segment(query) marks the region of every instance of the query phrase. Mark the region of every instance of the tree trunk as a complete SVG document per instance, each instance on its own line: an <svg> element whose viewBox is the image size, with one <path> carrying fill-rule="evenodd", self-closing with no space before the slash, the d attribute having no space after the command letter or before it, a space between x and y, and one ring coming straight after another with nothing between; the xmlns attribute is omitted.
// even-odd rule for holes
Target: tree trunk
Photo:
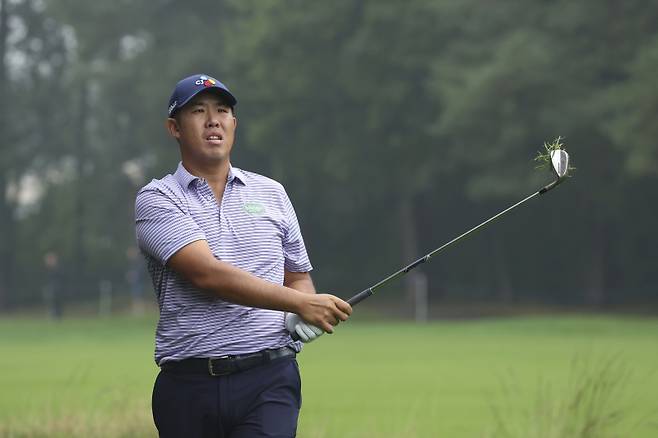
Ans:
<svg viewBox="0 0 658 438"><path fill-rule="evenodd" d="M509 272L507 255L505 249L504 243L500 233L494 233L492 238L493 254L493 266L496 284L496 293L500 302L507 304L511 303L514 299L514 295Z"/></svg>
<svg viewBox="0 0 658 438"><path fill-rule="evenodd" d="M407 265L420 257L418 245L417 231L412 199L406 197L401 200L399 212L400 226L402 242L401 241L403 265ZM415 268L415 270L408 273L403 280L405 294L409 306L413 309L415 300L416 286L418 283L415 276L420 274L419 268ZM414 313L410 310L410 314Z"/></svg>
<svg viewBox="0 0 658 438"><path fill-rule="evenodd" d="M12 215L11 206L5 196L7 187L5 172L0 178L0 217L0 312L7 309L9 302L9 297L13 284L13 266L14 264L13 255L15 243L14 236L14 220Z"/></svg>
<svg viewBox="0 0 658 438"><path fill-rule="evenodd" d="M72 294L79 298L84 296L85 289L87 281L86 250L85 244L86 228L85 224L86 208L86 201L85 197L86 191L85 176L87 159L86 144L86 128L88 117L88 87L82 83L80 90L76 138L77 188L75 204L75 211L73 224L74 228L73 257L72 263L69 269L69 282Z"/></svg>
<svg viewBox="0 0 658 438"><path fill-rule="evenodd" d="M12 283L11 277L13 260L13 218L10 204L7 198L7 188L9 179L7 158L8 144L8 137L7 130L9 126L6 119L7 115L6 105L0 105L0 146L3 153L0 157L0 311L7 308L8 296ZM0 98L4 102L8 102L7 89L6 55L8 40L8 25L7 0L0 0Z"/></svg>
<svg viewBox="0 0 658 438"><path fill-rule="evenodd" d="M605 298L606 275L605 268L606 253L608 248L608 236L606 232L604 224L599 221L594 223L591 234L590 251L590 257L589 262L585 271L586 275L585 282L585 292L584 301L587 306L596 308L604 304Z"/></svg>

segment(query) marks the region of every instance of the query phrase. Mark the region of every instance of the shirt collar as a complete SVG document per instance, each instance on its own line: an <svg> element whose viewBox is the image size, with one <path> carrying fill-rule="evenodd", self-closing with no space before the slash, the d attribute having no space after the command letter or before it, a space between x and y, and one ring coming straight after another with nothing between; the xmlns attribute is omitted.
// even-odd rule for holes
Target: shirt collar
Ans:
<svg viewBox="0 0 658 438"><path fill-rule="evenodd" d="M244 173L241 169L230 166L229 169L228 178L228 182L232 182L235 179L241 183L246 186L247 185L246 180L245 174Z"/></svg>
<svg viewBox="0 0 658 438"><path fill-rule="evenodd" d="M200 178L188 172L183 165L182 162L179 162L176 172L174 173L174 177L177 181L183 188L187 189L192 182L196 180L200 180Z"/></svg>
<svg viewBox="0 0 658 438"><path fill-rule="evenodd" d="M181 161L179 162L176 172L174 173L174 177L181 186L187 189L193 181L201 180L203 178L193 175L186 170ZM229 164L229 169L227 181L228 183L232 183L235 179L244 185L246 185L246 179L244 173L241 169L235 168Z"/></svg>

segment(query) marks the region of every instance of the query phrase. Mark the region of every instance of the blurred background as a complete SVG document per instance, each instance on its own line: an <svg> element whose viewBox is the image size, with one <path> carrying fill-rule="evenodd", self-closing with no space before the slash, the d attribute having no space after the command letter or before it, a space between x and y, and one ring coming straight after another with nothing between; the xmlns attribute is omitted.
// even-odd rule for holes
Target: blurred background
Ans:
<svg viewBox="0 0 658 438"><path fill-rule="evenodd" d="M530 193L553 178L535 169L533 160L544 143L561 135L577 169L572 180L549 195L524 206L496 224L443 253L405 281L381 291L376 306L392 306L403 316L413 315L413 294L427 293L431 316L453 307L465 312L489 305L536 308L562 306L601 310L654 310L658 309L655 212L658 189L658 80L658 3L642 1L515 1L445 0L308 2L287 0L164 1L0 0L0 142L0 312L43 307L57 317L78 304L112 308L153 303L152 288L135 244L133 214L135 192L148 181L176 170L178 150L163 128L168 98L177 80L193 73L207 73L225 82L237 97L239 128L232 164L276 178L286 186L300 219L318 288L347 298Z"/></svg>

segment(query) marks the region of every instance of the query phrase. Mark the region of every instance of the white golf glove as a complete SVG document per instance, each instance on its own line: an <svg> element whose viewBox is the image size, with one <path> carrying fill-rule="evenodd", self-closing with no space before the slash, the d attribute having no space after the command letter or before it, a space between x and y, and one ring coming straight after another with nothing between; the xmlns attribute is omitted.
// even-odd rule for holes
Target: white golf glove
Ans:
<svg viewBox="0 0 658 438"><path fill-rule="evenodd" d="M285 327L291 334L296 333L302 342L307 343L311 342L324 334L324 331L318 327L303 321L297 314L291 313L285 313Z"/></svg>

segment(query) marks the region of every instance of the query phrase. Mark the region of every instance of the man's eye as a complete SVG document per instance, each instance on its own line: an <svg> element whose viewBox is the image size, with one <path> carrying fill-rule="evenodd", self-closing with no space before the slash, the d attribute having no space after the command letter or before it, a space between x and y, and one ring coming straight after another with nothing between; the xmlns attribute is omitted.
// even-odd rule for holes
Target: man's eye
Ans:
<svg viewBox="0 0 658 438"><path fill-rule="evenodd" d="M221 112L228 113L228 109L224 107L220 107L217 109Z"/></svg>
<svg viewBox="0 0 658 438"><path fill-rule="evenodd" d="M203 109L201 108L197 108L193 110L193 113L196 113L203 112Z"/></svg>

